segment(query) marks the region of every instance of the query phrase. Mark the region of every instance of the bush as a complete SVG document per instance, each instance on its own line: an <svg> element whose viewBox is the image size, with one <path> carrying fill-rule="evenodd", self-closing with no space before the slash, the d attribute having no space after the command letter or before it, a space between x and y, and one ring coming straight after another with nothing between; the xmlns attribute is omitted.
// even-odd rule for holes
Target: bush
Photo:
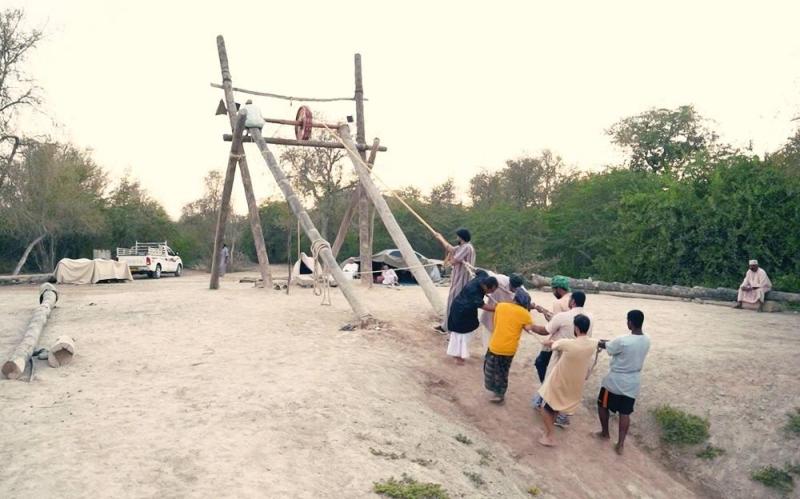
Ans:
<svg viewBox="0 0 800 499"><path fill-rule="evenodd" d="M771 466L767 466L755 471L751 474L751 478L762 483L766 486L777 490L783 493L790 493L794 488L794 481L792 476L787 471Z"/></svg>
<svg viewBox="0 0 800 499"><path fill-rule="evenodd" d="M725 450L711 445L707 445L706 448L700 451L696 455L697 457L708 460L712 460L724 454Z"/></svg>
<svg viewBox="0 0 800 499"><path fill-rule="evenodd" d="M398 481L393 477L383 481L374 483L373 490L375 493L398 499L449 499L449 495L441 485L433 483L422 483L417 481L406 474L402 474L402 479Z"/></svg>
<svg viewBox="0 0 800 499"><path fill-rule="evenodd" d="M653 410L653 413L662 431L662 440L667 443L684 445L685 444L698 444L704 442L709 436L709 432L710 424L708 420L672 407L667 405L663 405Z"/></svg>
<svg viewBox="0 0 800 499"><path fill-rule="evenodd" d="M784 429L791 434L800 435L800 408L796 408L794 413L789 413L788 416L789 419Z"/></svg>

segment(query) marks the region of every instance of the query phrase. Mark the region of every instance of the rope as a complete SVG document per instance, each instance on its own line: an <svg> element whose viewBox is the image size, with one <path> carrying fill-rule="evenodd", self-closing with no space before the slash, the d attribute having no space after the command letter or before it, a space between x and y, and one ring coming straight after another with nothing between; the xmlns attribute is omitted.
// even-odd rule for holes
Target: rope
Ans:
<svg viewBox="0 0 800 499"><path fill-rule="evenodd" d="M276 98L279 99L292 101L319 102L353 101L356 99L354 97L326 98L314 98L306 97L288 96L279 94L249 90L237 87L231 87L232 91L253 95ZM225 88L219 84L211 83L211 87L221 89ZM369 100L365 98L364 101Z"/></svg>
<svg viewBox="0 0 800 499"><path fill-rule="evenodd" d="M331 305L330 291L329 274L328 270L321 258L321 251L326 248L331 250L329 243L323 239L317 239L311 244L312 257L315 262L313 272L314 288L314 296L322 296L322 305ZM321 271L321 277L318 272L318 267Z"/></svg>

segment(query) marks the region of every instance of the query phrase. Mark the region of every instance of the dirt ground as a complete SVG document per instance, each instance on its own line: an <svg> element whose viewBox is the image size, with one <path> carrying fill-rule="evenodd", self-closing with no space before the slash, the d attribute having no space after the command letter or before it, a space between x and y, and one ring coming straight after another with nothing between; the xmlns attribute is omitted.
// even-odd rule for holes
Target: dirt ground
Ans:
<svg viewBox="0 0 800 499"><path fill-rule="evenodd" d="M45 346L63 333L76 339L77 354L72 365L56 370L37 360L34 382L0 380L0 490L3 497L373 497L373 482L405 473L419 480L440 483L455 497L529 497L528 488L539 487L542 497L579 498L770 497L771 492L748 478L751 470L767 464L781 465L800 457L800 441L781 432L787 413L800 403L798 314L761 314L693 303L589 295L586 308L594 315L594 337L610 338L626 333L624 313L636 307L646 314L645 330L653 341L625 455L619 458L608 444L589 437L597 425L593 401L608 362L603 356L585 392L584 405L567 430L559 430L560 447L551 450L536 443L541 422L528 403L537 386L531 364L540 344L527 335L513 364L507 403L499 408L488 403L483 387L480 340L472 341L473 360L458 368L444 356L446 338L433 333L431 309L418 287L358 289L373 315L385 322L381 329L339 331L353 317L343 296L334 289L332 306L324 307L310 289L292 289L290 294L255 289L229 273L219 291L208 291L206 274L188 273L182 277L89 286L60 286L60 300L40 343ZM665 449L659 442L650 409L665 402L711 419L711 442L727 452L710 463L693 456L698 449ZM0 355L11 351L37 300L35 286L0 287ZM536 291L534 301L549 307L553 297ZM470 446L454 439L458 433L471 439Z"/></svg>

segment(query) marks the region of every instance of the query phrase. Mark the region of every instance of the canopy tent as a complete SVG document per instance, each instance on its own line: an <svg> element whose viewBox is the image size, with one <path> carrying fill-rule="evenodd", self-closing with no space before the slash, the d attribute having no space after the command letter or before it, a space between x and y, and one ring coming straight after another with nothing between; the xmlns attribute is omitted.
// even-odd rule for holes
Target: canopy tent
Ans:
<svg viewBox="0 0 800 499"><path fill-rule="evenodd" d="M101 281L114 280L133 280L130 270L127 263L110 260L98 259L68 259L64 258L58 262L55 272L56 283L79 284L93 284Z"/></svg>
<svg viewBox="0 0 800 499"><path fill-rule="evenodd" d="M399 249L387 249L377 253L372 256L371 268L364 269L367 271L373 271L373 276L378 275L384 264L395 269L399 269L397 273L401 282L415 282L412 273L408 271L408 266ZM435 283L442 280L441 273L441 267L445 263L441 260L428 258L418 252L414 252L427 273ZM353 260L360 263L360 258L356 257Z"/></svg>

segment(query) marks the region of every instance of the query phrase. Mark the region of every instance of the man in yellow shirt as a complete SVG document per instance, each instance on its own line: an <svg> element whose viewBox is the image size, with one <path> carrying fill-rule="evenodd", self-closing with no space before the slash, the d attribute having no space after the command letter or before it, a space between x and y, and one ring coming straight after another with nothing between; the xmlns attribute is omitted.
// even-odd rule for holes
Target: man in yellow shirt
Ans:
<svg viewBox="0 0 800 499"><path fill-rule="evenodd" d="M513 301L498 303L494 311L494 328L484 362L485 387L495 395L489 401L498 405L503 403L508 384L508 378L510 367L519 344L522 330L532 331L533 321L530 313L531 303L530 295L523 288L518 288L515 292Z"/></svg>

